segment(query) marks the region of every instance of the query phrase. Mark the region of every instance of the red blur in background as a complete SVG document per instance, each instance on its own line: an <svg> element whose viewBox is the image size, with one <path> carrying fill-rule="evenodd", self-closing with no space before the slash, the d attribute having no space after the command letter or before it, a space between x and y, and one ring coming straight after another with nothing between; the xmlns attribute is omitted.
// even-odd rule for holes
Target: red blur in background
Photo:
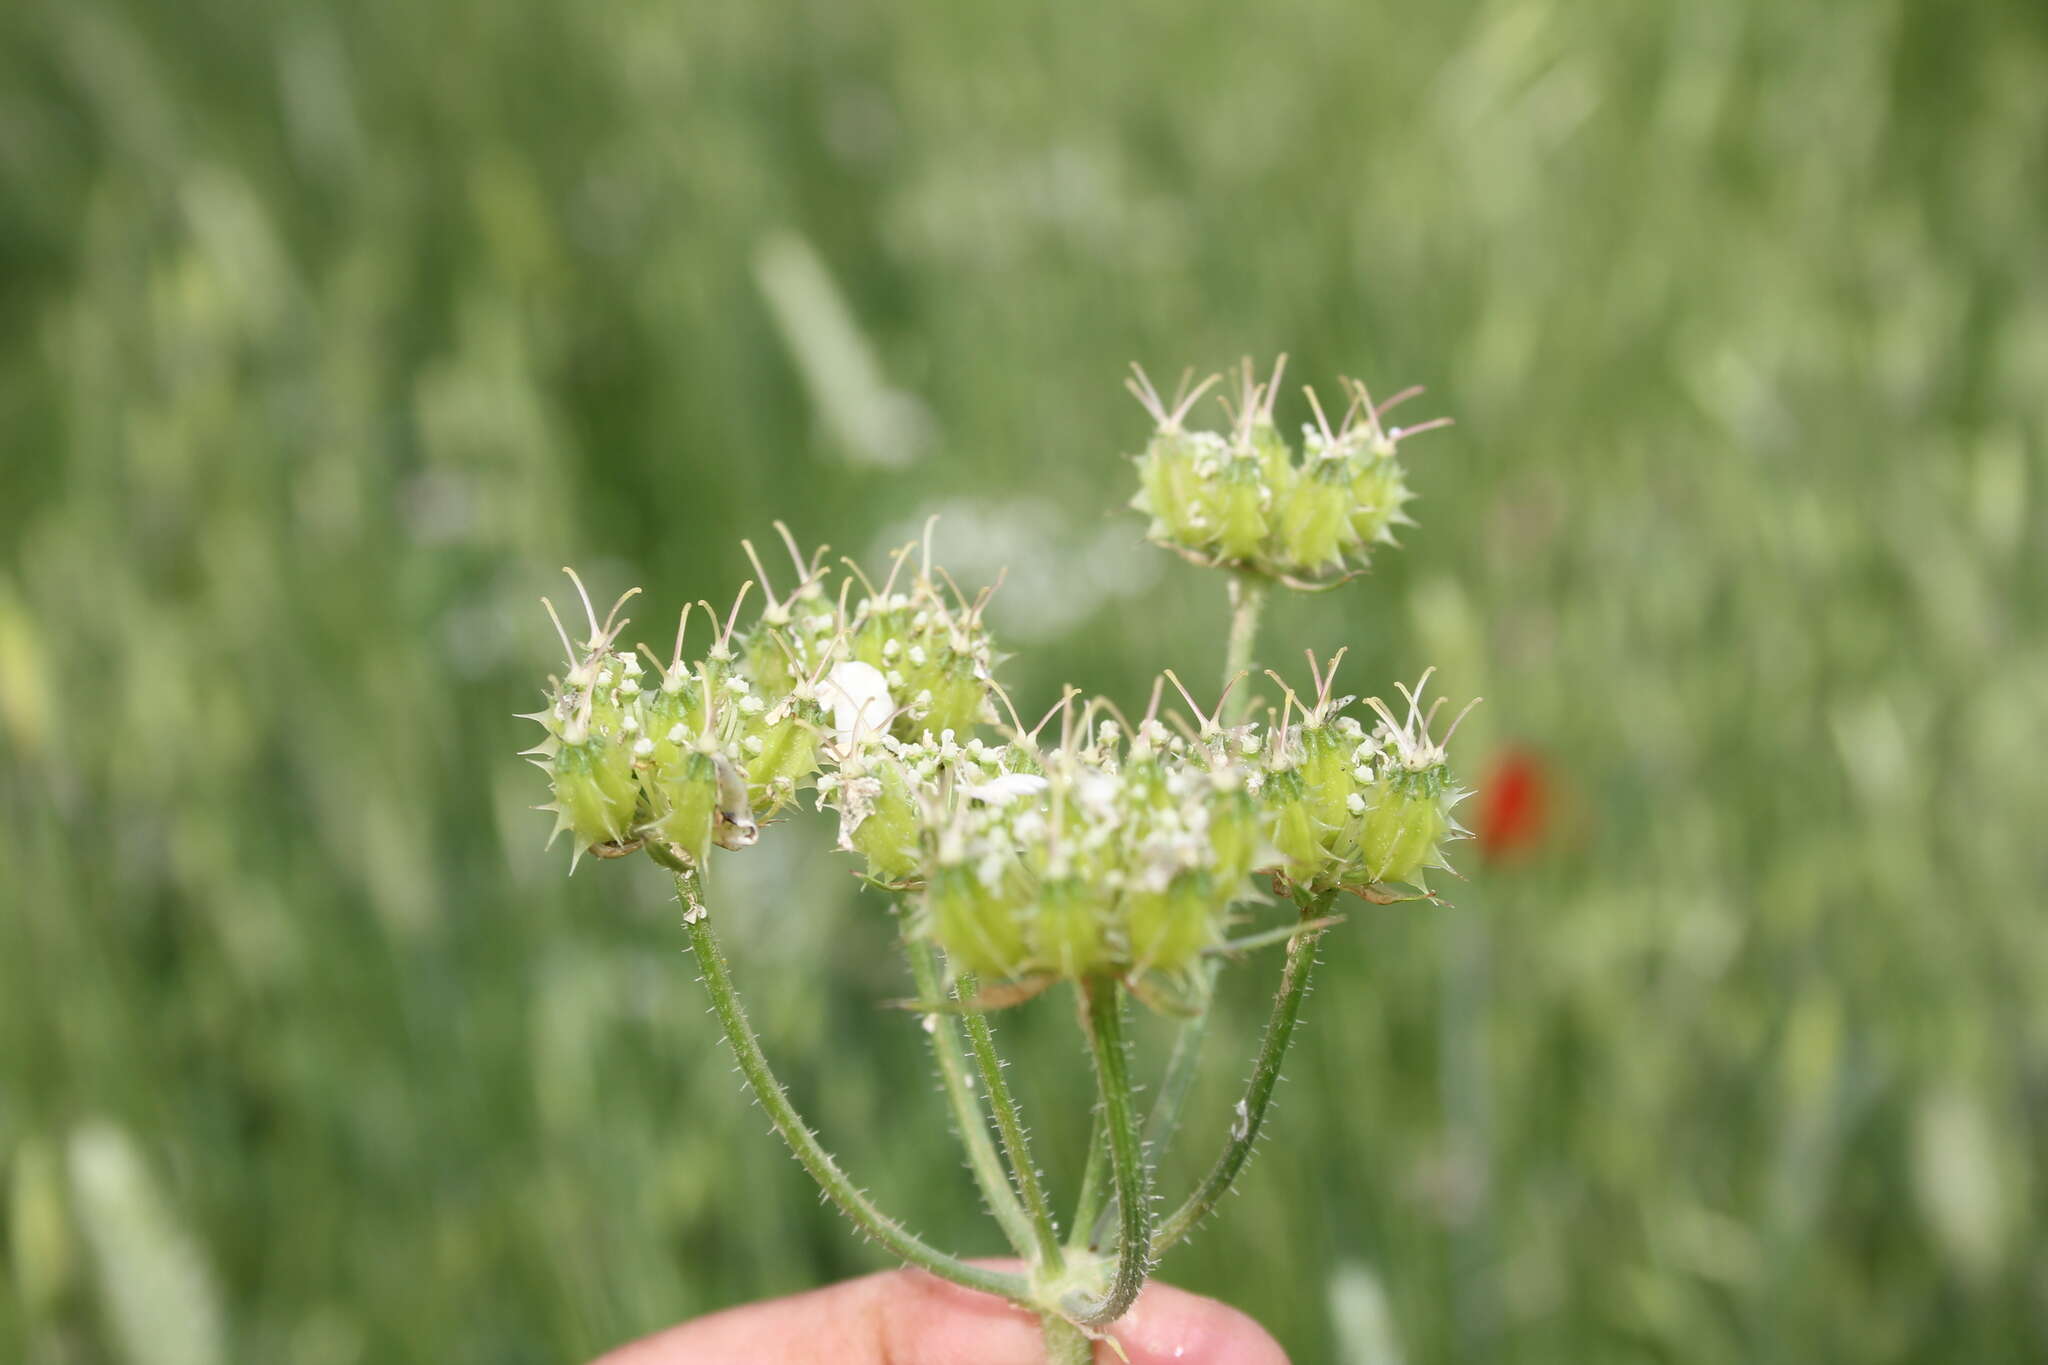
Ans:
<svg viewBox="0 0 2048 1365"><path fill-rule="evenodd" d="M1500 751L1479 787L1472 824L1474 838L1483 859L1491 863L1509 861L1532 852L1543 843L1550 824L1554 790L1544 761L1531 751L1511 747Z"/></svg>

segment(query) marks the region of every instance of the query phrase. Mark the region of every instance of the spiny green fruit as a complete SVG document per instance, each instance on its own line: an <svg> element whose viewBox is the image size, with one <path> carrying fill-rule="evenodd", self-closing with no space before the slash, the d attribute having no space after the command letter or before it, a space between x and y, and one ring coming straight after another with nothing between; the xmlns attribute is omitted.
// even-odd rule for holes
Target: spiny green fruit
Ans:
<svg viewBox="0 0 2048 1365"><path fill-rule="evenodd" d="M1191 968L1203 952L1221 940L1223 922L1231 896L1219 891L1216 877L1200 872L1178 875L1161 890L1137 889L1127 892L1119 906L1131 962L1137 969L1179 973Z"/></svg>
<svg viewBox="0 0 2048 1365"><path fill-rule="evenodd" d="M1317 818L1307 785L1298 769L1287 767L1267 772L1261 790L1267 813L1269 844L1280 853L1282 869L1290 880L1306 885L1315 882L1328 866L1329 854L1324 845L1325 827Z"/></svg>
<svg viewBox="0 0 2048 1365"><path fill-rule="evenodd" d="M943 864L933 869L922 897L924 930L941 945L955 970L970 971L996 979L1008 979L1024 973L1029 956L1024 937L1024 913L1010 887L985 885L976 871L960 864Z"/></svg>
<svg viewBox="0 0 2048 1365"><path fill-rule="evenodd" d="M1354 543L1368 547L1393 541L1392 526L1411 523L1403 508L1414 497L1406 482L1405 472L1389 447L1385 455L1368 453L1353 462L1349 491L1352 507L1348 518Z"/></svg>
<svg viewBox="0 0 2048 1365"><path fill-rule="evenodd" d="M693 748L650 775L650 784L656 816L647 832L696 861L705 857L715 837L719 805L719 778L715 758L705 751Z"/></svg>
<svg viewBox="0 0 2048 1365"><path fill-rule="evenodd" d="M1445 424L1445 418L1405 430L1382 426L1381 414L1420 390L1410 390L1377 407L1356 380L1345 383L1350 402L1334 431L1318 403L1299 458L1272 419L1284 357L1269 380L1261 383L1246 362L1236 401L1223 400L1233 416L1229 434L1187 430L1184 422L1195 400L1215 379L1190 389L1185 381L1169 405L1139 369L1128 385L1155 421L1155 431L1137 460L1140 486L1132 505L1152 516L1147 537L1200 563L1260 574L1298 588L1324 587L1363 569L1375 544L1391 542L1391 527L1408 521L1402 509L1411 496L1395 451L1401 438Z"/></svg>
<svg viewBox="0 0 2048 1365"><path fill-rule="evenodd" d="M1267 858L1268 846L1258 803L1235 776L1226 773L1217 780L1218 792L1211 802L1208 830L1208 843L1213 855L1212 877L1217 886L1229 890L1240 888L1252 873Z"/></svg>
<svg viewBox="0 0 2048 1365"><path fill-rule="evenodd" d="M1274 496L1261 474L1260 463L1254 454L1234 455L1220 466L1213 484L1214 532L1210 542L1224 561L1248 565L1261 562L1271 526L1267 515Z"/></svg>
<svg viewBox="0 0 2048 1365"><path fill-rule="evenodd" d="M1349 462L1342 459L1313 460L1282 498L1277 533L1281 548L1280 559L1313 574L1340 567L1346 556L1358 548L1361 539L1355 523L1357 507Z"/></svg>
<svg viewBox="0 0 2048 1365"><path fill-rule="evenodd" d="M1453 830L1445 799L1449 778L1444 764L1419 772L1397 770L1377 782L1363 797L1365 809L1357 838L1361 860L1369 880L1400 882L1423 887L1426 869L1448 866L1442 860L1441 845Z"/></svg>
<svg viewBox="0 0 2048 1365"><path fill-rule="evenodd" d="M626 842L630 834L639 797L630 751L611 735L593 735L580 743L562 742L549 763L558 831L569 830L580 847Z"/></svg>
<svg viewBox="0 0 2048 1365"><path fill-rule="evenodd" d="M1205 459L1213 464L1217 452L1206 447L1221 445L1211 438L1206 444L1199 436L1177 430L1163 430L1155 433L1137 459L1141 488L1130 505L1154 518L1153 536L1185 544L1204 543L1214 523L1214 513L1202 467Z"/></svg>
<svg viewBox="0 0 2048 1365"><path fill-rule="evenodd" d="M742 720L740 749L744 759L750 801L754 809L765 817L794 800L798 783L819 770L819 736L828 719L815 703L806 704L788 698Z"/></svg>
<svg viewBox="0 0 2048 1365"><path fill-rule="evenodd" d="M1110 918L1101 892L1083 878L1069 877L1041 883L1028 922L1028 940L1034 965L1063 978L1076 979L1097 973L1111 961Z"/></svg>
<svg viewBox="0 0 2048 1365"><path fill-rule="evenodd" d="M1451 785L1445 747L1476 699L1455 718L1441 741L1428 733L1442 699L1425 711L1419 702L1432 669L1412 689L1399 688L1409 707L1401 719L1377 697L1366 703L1380 716L1383 751L1375 783L1363 794L1356 830L1357 856L1365 876L1372 882L1402 882L1427 891L1426 873L1432 869L1450 869L1441 849L1444 843L1464 833L1451 814L1466 794Z"/></svg>
<svg viewBox="0 0 2048 1365"><path fill-rule="evenodd" d="M853 776L843 768L839 785L842 802L842 847L861 853L867 860L869 878L884 885L911 881L922 865L921 829L911 783L901 762L884 754L868 756Z"/></svg>
<svg viewBox="0 0 2048 1365"><path fill-rule="evenodd" d="M891 734L907 743L950 730L963 735L993 716L988 706L996 655L982 618L990 593L985 591L970 602L947 580L945 589L933 578L928 527L919 570L907 593L893 589L916 545L898 551L887 582L851 608L849 660L872 667L884 681L894 712L888 718Z"/></svg>
<svg viewBox="0 0 2048 1365"><path fill-rule="evenodd" d="M1347 802L1357 789L1352 756L1357 747L1356 740L1349 740L1332 724L1304 723L1299 731L1301 751L1298 771L1305 789L1309 813L1316 824L1325 829L1334 830L1346 823L1351 815Z"/></svg>

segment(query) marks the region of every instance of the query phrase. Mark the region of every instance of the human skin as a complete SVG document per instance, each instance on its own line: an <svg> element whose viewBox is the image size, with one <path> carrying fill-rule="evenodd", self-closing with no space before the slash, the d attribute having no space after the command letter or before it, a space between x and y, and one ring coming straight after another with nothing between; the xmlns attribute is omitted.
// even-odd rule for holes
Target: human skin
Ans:
<svg viewBox="0 0 2048 1365"><path fill-rule="evenodd" d="M593 1365L925 1365L1042 1365L1045 1358L1039 1323L1034 1317L1000 1300L909 1269L872 1275L789 1297L730 1309L687 1322L610 1352ZM1222 1303L1154 1282L1111 1331L1132 1365L1288 1365L1284 1352L1254 1320ZM1095 1354L1099 1365L1118 1359L1112 1347L1100 1343Z"/></svg>

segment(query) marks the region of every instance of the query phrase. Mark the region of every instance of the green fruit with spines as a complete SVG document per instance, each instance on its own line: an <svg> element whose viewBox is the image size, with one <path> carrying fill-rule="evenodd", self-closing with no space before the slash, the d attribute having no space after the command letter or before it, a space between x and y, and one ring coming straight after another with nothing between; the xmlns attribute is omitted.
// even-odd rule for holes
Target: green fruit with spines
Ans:
<svg viewBox="0 0 2048 1365"><path fill-rule="evenodd" d="M1005 887L986 887L971 868L956 864L934 867L922 897L922 930L938 943L956 969L1004 980L1023 972L1028 956L1021 908Z"/></svg>
<svg viewBox="0 0 2048 1365"><path fill-rule="evenodd" d="M746 672L757 694L770 702L786 697L796 686L798 679L791 661L793 646L791 637L781 629L758 623L746 636L742 651Z"/></svg>
<svg viewBox="0 0 2048 1365"><path fill-rule="evenodd" d="M559 829L571 831L581 847L625 841L630 835L639 799L630 751L612 735L593 732L580 743L561 742L548 762Z"/></svg>
<svg viewBox="0 0 2048 1365"><path fill-rule="evenodd" d="M1099 973L1111 960L1109 936L1110 920L1101 894L1083 876L1058 878L1041 883L1027 924L1033 964L1062 978L1077 979Z"/></svg>
<svg viewBox="0 0 2048 1365"><path fill-rule="evenodd" d="M1357 457L1350 480L1351 511L1349 521L1358 548L1364 550L1381 543L1392 543L1392 526L1408 522L1403 509L1413 496L1406 483L1405 471L1390 449L1384 452L1365 451Z"/></svg>
<svg viewBox="0 0 2048 1365"><path fill-rule="evenodd" d="M1286 875L1297 883L1312 884L1326 869L1330 860L1325 844L1326 828L1316 817L1305 780L1297 769L1285 768L1267 774L1262 793L1269 824L1268 836L1271 846L1279 852Z"/></svg>
<svg viewBox="0 0 2048 1365"><path fill-rule="evenodd" d="M1313 574L1341 566L1346 556L1361 546L1360 535L1354 523L1355 499L1348 462L1337 458L1316 459L1279 499L1277 558L1290 573Z"/></svg>
<svg viewBox="0 0 2048 1365"><path fill-rule="evenodd" d="M674 761L654 768L651 786L655 816L647 833L693 858L701 861L711 845L716 826L719 794L717 763L711 755L696 748L680 752Z"/></svg>
<svg viewBox="0 0 2048 1365"><path fill-rule="evenodd" d="M1212 499L1215 510L1213 540L1219 554L1226 560L1249 564L1261 563L1271 527L1268 516L1271 495L1261 475L1257 458L1232 458L1224 461L1214 478Z"/></svg>
<svg viewBox="0 0 2048 1365"><path fill-rule="evenodd" d="M1137 457L1141 490L1131 505L1153 517L1157 533L1183 545L1196 546L1206 543L1211 525L1211 506L1201 469L1205 455L1200 442L1178 429L1155 432L1142 455Z"/></svg>
<svg viewBox="0 0 2048 1365"><path fill-rule="evenodd" d="M1219 892L1217 881L1207 873L1182 873L1161 890L1135 890L1126 893L1119 904L1130 961L1136 967L1175 973L1192 966L1204 950L1220 941L1222 921L1230 896Z"/></svg>
<svg viewBox="0 0 2048 1365"><path fill-rule="evenodd" d="M1417 772L1394 765L1365 795L1365 811L1358 825L1359 859L1369 881L1400 882L1426 889L1425 869L1445 867L1440 845L1456 831L1448 810L1457 797L1450 791L1447 765L1437 764Z"/></svg>
<svg viewBox="0 0 2048 1365"><path fill-rule="evenodd" d="M804 708L786 700L751 718L743 726L742 750L748 782L749 799L758 816L770 815L793 799L798 785L819 770L819 733L826 719L815 707Z"/></svg>
<svg viewBox="0 0 2048 1365"><path fill-rule="evenodd" d="M922 861L921 833L916 804L907 775L899 761L885 758L874 764L867 775L879 785L866 812L847 837L852 848L867 858L869 878L886 885L910 880L919 872Z"/></svg>
<svg viewBox="0 0 2048 1365"><path fill-rule="evenodd" d="M1350 757L1357 744L1346 738L1331 725L1311 723L1302 726L1300 732L1302 755L1296 768L1305 788L1308 808L1315 822L1325 830L1336 830L1350 819L1348 800L1358 789Z"/></svg>
<svg viewBox="0 0 2048 1365"><path fill-rule="evenodd" d="M1275 423L1261 414L1253 419L1246 434L1249 447L1258 462L1265 485L1276 498L1282 498L1292 490L1299 473L1292 448Z"/></svg>
<svg viewBox="0 0 2048 1365"><path fill-rule="evenodd" d="M1219 886L1234 894L1257 867L1269 845L1257 802L1241 785L1212 796L1207 840L1212 859L1211 874Z"/></svg>
<svg viewBox="0 0 2048 1365"><path fill-rule="evenodd" d="M694 740L703 730L705 712L702 689L692 680L685 679L673 690L665 684L646 693L643 700L643 732L657 744L656 757L658 762L668 761L677 746ZM682 736L673 740L669 738L679 724L682 728Z"/></svg>
<svg viewBox="0 0 2048 1365"><path fill-rule="evenodd" d="M931 696L922 717L913 717L913 728L919 733L942 734L948 729L965 736L981 722L988 693L986 684L975 676L972 660L949 653L944 664L929 671L924 686L910 694L913 701L926 691Z"/></svg>

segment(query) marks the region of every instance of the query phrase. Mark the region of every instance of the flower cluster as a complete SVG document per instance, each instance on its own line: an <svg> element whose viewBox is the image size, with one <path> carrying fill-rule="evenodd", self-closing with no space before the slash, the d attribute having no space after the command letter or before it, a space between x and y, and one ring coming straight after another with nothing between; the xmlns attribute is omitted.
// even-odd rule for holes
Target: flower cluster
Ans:
<svg viewBox="0 0 2048 1365"><path fill-rule="evenodd" d="M916 735L994 719L989 706L993 652L980 616L987 596L972 601L938 586L927 553L906 591L897 589L914 547L896 553L889 579L878 589L855 569L835 600L824 591L824 550L806 559L779 525L795 565L796 585L783 597L748 543L758 578L744 586L722 623L710 607L714 639L700 659L685 656L691 608L683 610L671 659L665 666L650 650L615 650L628 592L601 623L580 580L571 572L588 621L589 635L578 644L554 617L570 665L564 678L552 679L545 708L530 715L548 734L530 754L551 779L556 828L598 856L623 856L649 845L668 863L699 865L711 846L745 848L758 838L759 822L789 804L825 763L836 764L885 735ZM739 615L757 582L764 602L752 624L742 630Z"/></svg>
<svg viewBox="0 0 2048 1365"><path fill-rule="evenodd" d="M1405 717L1372 698L1363 719L1347 712L1357 699L1332 695L1338 659L1319 669L1312 705L1284 687L1281 707L1261 719L1228 726L1184 696L1195 719L1159 718L1159 688L1142 722L1128 727L1103 698L1082 704L1071 694L1032 732L1015 725L1001 744L945 733L909 743L883 733L818 779L819 801L840 814L841 848L863 855L872 881L919 894L915 929L940 944L955 967L1000 980L1051 980L1103 973L1185 989L1201 956L1224 947L1234 908L1251 898L1257 874L1310 891L1342 889L1382 903L1427 894L1427 872L1446 867L1442 845L1463 833L1452 813L1465 794L1451 783L1443 742L1429 734L1436 710L1404 687ZM1041 749L1037 737L1057 717L1060 742Z"/></svg>
<svg viewBox="0 0 2048 1365"><path fill-rule="evenodd" d="M1258 717L1227 723L1223 700L1208 714L1182 689L1190 716L1160 710L1166 674L1136 726L1107 701L1070 694L1035 728L998 723L993 647L981 619L988 594L968 600L925 555L900 591L915 547L898 552L890 578L878 588L856 572L828 596L823 552L806 559L790 544L797 584L778 596L763 565L722 619L701 658L686 658L687 609L670 660L616 647L628 592L601 622L577 579L589 629L580 645L561 632L570 667L534 718L548 733L532 754L552 781L557 828L600 857L625 856L646 846L670 865L699 867L712 846L739 850L757 841L761 822L814 787L818 806L838 814L841 848L862 857L871 882L916 896L915 930L940 944L957 969L1004 981L1067 979L1103 974L1186 987L1203 955L1217 950L1259 875L1305 890L1345 889L1381 902L1427 894L1427 872L1444 867L1443 844L1462 833L1452 815L1458 792L1418 689L1401 693L1406 712L1333 694L1341 653L1324 668L1310 655L1313 689L1307 700L1278 679L1281 702ZM757 582L763 604L750 626L739 617ZM1039 742L1056 721L1058 742Z"/></svg>
<svg viewBox="0 0 2048 1365"><path fill-rule="evenodd" d="M1276 427L1273 414L1285 356L1267 382L1258 383L1248 359L1243 365L1236 401L1223 400L1230 424L1225 432L1187 429L1184 424L1195 403L1221 376L1190 386L1185 376L1171 403L1163 398L1141 369L1127 385L1155 421L1155 431L1137 461L1141 487L1131 506L1151 516L1149 539L1198 563L1234 567L1301 588L1326 587L1363 570L1375 545L1392 542L1392 527L1411 523L1402 509L1412 496L1396 451L1401 439L1449 423L1446 417L1405 429L1382 424L1390 409L1423 391L1411 387L1376 405L1361 381L1346 380L1347 405L1334 431L1312 388L1307 391L1316 421L1304 427L1299 457Z"/></svg>

